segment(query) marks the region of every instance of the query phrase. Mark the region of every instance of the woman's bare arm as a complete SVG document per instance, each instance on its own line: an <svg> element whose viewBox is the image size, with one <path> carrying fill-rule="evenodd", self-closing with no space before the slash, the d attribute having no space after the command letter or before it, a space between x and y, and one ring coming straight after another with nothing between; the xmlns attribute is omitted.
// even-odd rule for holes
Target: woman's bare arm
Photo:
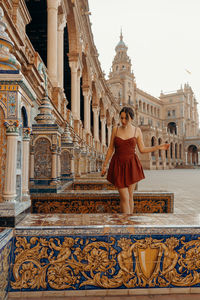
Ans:
<svg viewBox="0 0 200 300"><path fill-rule="evenodd" d="M137 134L136 135L138 148L141 154L142 153L146 153L153 152L157 150L167 150L169 148L169 144L166 144L166 143L150 147L145 147L143 140L143 136L140 128L138 126L137 130Z"/></svg>

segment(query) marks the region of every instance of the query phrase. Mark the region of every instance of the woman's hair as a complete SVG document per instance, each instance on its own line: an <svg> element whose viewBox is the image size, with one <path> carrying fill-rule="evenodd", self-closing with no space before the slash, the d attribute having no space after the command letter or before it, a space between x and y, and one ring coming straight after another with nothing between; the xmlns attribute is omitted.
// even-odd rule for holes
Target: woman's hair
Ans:
<svg viewBox="0 0 200 300"><path fill-rule="evenodd" d="M120 116L123 111L126 115L126 118L128 121L129 117L128 117L129 115L132 120L134 119L134 112L132 108L130 107L123 107L121 111L120 112Z"/></svg>

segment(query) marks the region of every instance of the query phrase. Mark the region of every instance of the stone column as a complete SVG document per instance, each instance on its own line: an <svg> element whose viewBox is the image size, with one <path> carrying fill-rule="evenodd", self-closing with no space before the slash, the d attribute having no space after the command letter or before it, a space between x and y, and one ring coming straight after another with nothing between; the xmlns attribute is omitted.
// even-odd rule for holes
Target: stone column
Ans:
<svg viewBox="0 0 200 300"><path fill-rule="evenodd" d="M17 157L17 146L18 132L18 128L19 124L18 121L13 121L9 120L4 123L7 129L6 131L7 139L6 161L5 178L4 184L3 197L5 201L15 201L16 195L17 197L16 190L16 177Z"/></svg>
<svg viewBox="0 0 200 300"><path fill-rule="evenodd" d="M52 173L51 178L52 176L52 181L51 183L52 185L57 183L57 147L56 145L52 145Z"/></svg>
<svg viewBox="0 0 200 300"><path fill-rule="evenodd" d="M88 88L83 88L84 104L84 128L86 132L86 133L90 133L90 93Z"/></svg>
<svg viewBox="0 0 200 300"><path fill-rule="evenodd" d="M33 183L34 179L34 148L32 145L30 148L30 183Z"/></svg>
<svg viewBox="0 0 200 300"><path fill-rule="evenodd" d="M60 180L61 174L61 150L59 147L57 155L57 178L59 178Z"/></svg>
<svg viewBox="0 0 200 300"><path fill-rule="evenodd" d="M187 157L188 153L186 150L185 155L185 163L187 166L188 163L188 159L187 161L188 155Z"/></svg>
<svg viewBox="0 0 200 300"><path fill-rule="evenodd" d="M60 0L47 0L47 13L48 17L47 42L47 61L48 73L52 81L55 86L57 85L57 36L58 16L58 7Z"/></svg>
<svg viewBox="0 0 200 300"><path fill-rule="evenodd" d="M103 117L101 119L101 141L102 145L105 145L106 143L106 131L105 127L106 123L106 119L107 118Z"/></svg>
<svg viewBox="0 0 200 300"><path fill-rule="evenodd" d="M70 157L70 163L71 175L74 176L74 171L75 173L74 166L74 156L71 152Z"/></svg>
<svg viewBox="0 0 200 300"><path fill-rule="evenodd" d="M112 125L110 124L108 125L107 123L108 133L108 146L109 146L112 132Z"/></svg>
<svg viewBox="0 0 200 300"><path fill-rule="evenodd" d="M64 14L60 14L62 15L58 15L58 28L57 45L58 45L57 50L58 59L57 72L59 85L62 89L63 88L63 84L64 76L63 78L64 62L64 29L66 25L66 19Z"/></svg>
<svg viewBox="0 0 200 300"><path fill-rule="evenodd" d="M77 76L78 65L77 61L70 61L69 63L71 70L71 108L72 114L74 119L79 119L78 116L78 112L77 95Z"/></svg>
<svg viewBox="0 0 200 300"><path fill-rule="evenodd" d="M94 121L94 137L95 141L99 141L99 108L97 107L93 107L93 113L94 119L93 117Z"/></svg>
<svg viewBox="0 0 200 300"><path fill-rule="evenodd" d="M23 145L23 154L22 177L22 195L24 196L28 196L29 194L29 185L28 187L29 181L29 153L30 135L30 128L24 128Z"/></svg>
<svg viewBox="0 0 200 300"><path fill-rule="evenodd" d="M77 74L77 116L79 120L80 118L80 83L81 71L82 70L78 69Z"/></svg>

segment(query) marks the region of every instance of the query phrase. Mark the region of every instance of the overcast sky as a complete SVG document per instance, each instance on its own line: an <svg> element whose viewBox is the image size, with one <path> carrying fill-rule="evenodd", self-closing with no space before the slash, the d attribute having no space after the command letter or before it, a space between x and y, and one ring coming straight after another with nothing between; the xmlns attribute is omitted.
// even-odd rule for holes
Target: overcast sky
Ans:
<svg viewBox="0 0 200 300"><path fill-rule="evenodd" d="M174 91L180 88L181 84L189 82L195 94L197 100L200 104L200 4L200 0L89 0L89 6L92 14L90 17L95 44L99 53L99 59L101 63L102 69L108 75L115 53L115 48L120 38L120 31L122 27L124 43L128 46L128 55L131 59L133 72L136 78L136 82L138 87L154 96L158 97L161 91L166 92ZM200 106L198 105L199 113L200 111ZM186 71L187 69L191 74Z"/></svg>

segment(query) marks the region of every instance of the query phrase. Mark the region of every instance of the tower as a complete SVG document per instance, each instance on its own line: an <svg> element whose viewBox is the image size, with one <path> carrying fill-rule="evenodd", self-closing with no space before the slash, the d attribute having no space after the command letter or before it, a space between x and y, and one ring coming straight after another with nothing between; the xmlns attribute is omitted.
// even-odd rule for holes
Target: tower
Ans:
<svg viewBox="0 0 200 300"><path fill-rule="evenodd" d="M131 65L132 67L131 61L127 53L128 48L125 44L123 40L122 30L120 36L120 40L115 49L116 52L109 75L108 83L113 94L117 102L121 105L135 105L135 86L134 75L131 70Z"/></svg>

